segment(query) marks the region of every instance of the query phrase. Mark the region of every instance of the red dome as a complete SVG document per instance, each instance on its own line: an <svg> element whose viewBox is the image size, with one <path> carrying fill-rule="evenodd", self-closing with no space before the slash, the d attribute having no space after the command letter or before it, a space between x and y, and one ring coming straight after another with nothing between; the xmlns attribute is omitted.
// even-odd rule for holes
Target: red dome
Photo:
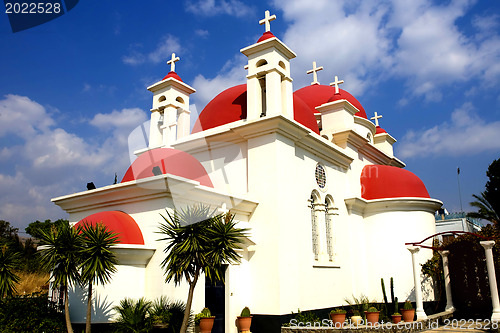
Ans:
<svg viewBox="0 0 500 333"><path fill-rule="evenodd" d="M266 32L264 32L262 36L258 39L257 43L273 37L276 37L271 33L273 32L268 31Z"/></svg>
<svg viewBox="0 0 500 333"><path fill-rule="evenodd" d="M300 97L308 106L314 110L318 106L330 102L344 99L348 101L360 111L354 115L367 119L366 113L362 105L356 98L346 91L342 89L339 89L339 94L335 94L335 88L331 86L321 85L311 85L297 90L294 94Z"/></svg>
<svg viewBox="0 0 500 333"><path fill-rule="evenodd" d="M105 211L103 212L95 213L79 221L75 226L76 227L86 224L96 225L98 223L102 223L111 231L118 234L119 238L119 243L124 244L133 244L144 245L144 241L142 233L136 221L129 215L120 211Z"/></svg>
<svg viewBox="0 0 500 333"><path fill-rule="evenodd" d="M179 75L175 72L171 71L162 79L162 81L166 79L171 77L176 79L182 82L183 82Z"/></svg>
<svg viewBox="0 0 500 333"><path fill-rule="evenodd" d="M368 165L363 168L360 179L362 191L362 197L367 200L390 198L409 197L415 197L430 198L430 197L424 184L415 174L407 170L392 166L380 165Z"/></svg>
<svg viewBox="0 0 500 333"><path fill-rule="evenodd" d="M379 126L376 126L376 134L385 133L387 133L386 130L385 130Z"/></svg>
<svg viewBox="0 0 500 333"><path fill-rule="evenodd" d="M185 152L170 148L157 148L144 153L137 158L128 169L121 182L125 182L154 176L152 169L158 165L163 174L169 174L197 181L202 185L209 187L213 187L211 180L205 169L197 159Z"/></svg>
<svg viewBox="0 0 500 333"><path fill-rule="evenodd" d="M247 118L247 88L246 84L236 86L232 87L222 92L209 102L200 114L193 128L192 133L195 133L243 119ZM293 97L294 115L294 119L298 122L307 127L319 135L319 129L316 120L312 111L304 101L294 94Z"/></svg>

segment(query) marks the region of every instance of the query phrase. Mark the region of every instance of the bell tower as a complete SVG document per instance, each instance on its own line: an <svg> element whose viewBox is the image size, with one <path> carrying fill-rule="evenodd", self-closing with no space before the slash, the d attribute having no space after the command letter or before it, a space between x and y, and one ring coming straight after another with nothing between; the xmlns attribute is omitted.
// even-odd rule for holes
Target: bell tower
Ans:
<svg viewBox="0 0 500 333"><path fill-rule="evenodd" d="M265 32L256 43L239 51L248 57L247 94L247 120L257 119L261 117L277 115L281 114L288 118L293 119L293 96L292 79L290 76L290 60L296 57L295 53L271 33L270 28L270 22L276 19L276 15L270 15L269 11L265 11L265 18L258 22L265 25Z"/></svg>
<svg viewBox="0 0 500 333"><path fill-rule="evenodd" d="M183 82L179 75L175 71L175 63L181 59L172 53L171 59L167 62L171 67L170 72L160 81L146 88L153 93L153 103L151 111L151 120L150 127L149 148L164 147L170 147L171 144L182 137L189 135L190 123L189 98L190 94L194 93L196 90Z"/></svg>

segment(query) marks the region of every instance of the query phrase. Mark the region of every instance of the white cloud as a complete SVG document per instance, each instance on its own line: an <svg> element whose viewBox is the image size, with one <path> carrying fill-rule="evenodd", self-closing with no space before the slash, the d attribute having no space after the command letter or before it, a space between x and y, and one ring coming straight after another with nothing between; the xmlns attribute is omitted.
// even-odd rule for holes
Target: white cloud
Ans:
<svg viewBox="0 0 500 333"><path fill-rule="evenodd" d="M130 46L129 54L122 57L122 61L126 64L131 65L139 65L144 63L147 61L154 63L158 63L162 61L166 61L167 57L173 52L180 52L182 48L177 38L169 34L167 34L161 38L156 47L153 51L147 52L145 53L140 50L144 47L140 44L134 44Z"/></svg>
<svg viewBox="0 0 500 333"><path fill-rule="evenodd" d="M166 60L169 55L173 52L177 52L181 51L181 47L177 38L171 35L165 35L158 44L155 50L148 54L148 58L151 62L156 63Z"/></svg>
<svg viewBox="0 0 500 333"><path fill-rule="evenodd" d="M16 135L25 138L29 137L40 131L44 131L45 130L54 123L52 119L48 114L43 106L31 100L27 97L9 94L2 100L0 100L0 137L7 135Z"/></svg>
<svg viewBox="0 0 500 333"><path fill-rule="evenodd" d="M90 120L90 124L97 127L101 129L106 129L114 127L119 128L125 128L130 129L136 126L145 120L146 116L142 110L138 108L125 108L120 111L114 110L110 113L105 114L101 113L95 115L93 119Z"/></svg>
<svg viewBox="0 0 500 333"><path fill-rule="evenodd" d="M203 38L204 38L208 37L209 33L209 31L208 30L200 29L196 29L195 32L195 34Z"/></svg>
<svg viewBox="0 0 500 333"><path fill-rule="evenodd" d="M186 10L194 14L208 16L212 16L224 14L239 17L245 17L253 13L253 8L238 0L200 0L196 1L187 1Z"/></svg>
<svg viewBox="0 0 500 333"><path fill-rule="evenodd" d="M452 112L450 120L434 127L417 131L412 130L407 133L398 144L398 151L397 155L403 158L412 158L434 156L447 156L470 155L477 154L485 151L500 150L500 140L498 140L498 133L500 133L500 121L490 122L486 122L477 115L472 104L468 102Z"/></svg>
<svg viewBox="0 0 500 333"><path fill-rule="evenodd" d="M86 182L93 181L100 186L112 183L115 171L123 175L130 162L128 155L128 136L134 127L143 122L148 116L139 108L127 108L106 113L96 114L88 123L107 134L101 141L91 135L86 139L60 128L52 116L47 112L47 108L25 96L7 95L0 103L0 137L5 143L0 150L0 164L6 166L0 174L0 217L23 227L37 219L64 217L64 213L49 201L51 197L84 190ZM16 135L16 140L8 140L11 135Z"/></svg>
<svg viewBox="0 0 500 333"><path fill-rule="evenodd" d="M193 84L194 88L198 86L196 96L192 95L198 110L202 110L206 104L218 94L228 88L246 82L246 71L244 70L245 62L245 58L239 55L226 62L221 71L215 78L206 78L201 74L195 77Z"/></svg>
<svg viewBox="0 0 500 333"><path fill-rule="evenodd" d="M375 1L334 1L321 0L310 2L299 0L274 0L273 4L283 12L283 17L289 24L282 39L298 54L292 65L295 88L311 83L311 78L305 75L313 60L326 69L318 74L321 84L329 84L335 74L345 80L344 88L357 95L379 82L393 78L404 79L409 97L422 96L428 100L441 100L442 88L470 80L479 80L481 85L492 86L499 83L500 75L500 39L498 31L499 19L497 15L475 16L470 23L477 30L467 33L459 29L456 21L465 17L474 5L474 1L459 0L437 5L428 0L403 1L397 0ZM274 25L284 23L275 21Z"/></svg>

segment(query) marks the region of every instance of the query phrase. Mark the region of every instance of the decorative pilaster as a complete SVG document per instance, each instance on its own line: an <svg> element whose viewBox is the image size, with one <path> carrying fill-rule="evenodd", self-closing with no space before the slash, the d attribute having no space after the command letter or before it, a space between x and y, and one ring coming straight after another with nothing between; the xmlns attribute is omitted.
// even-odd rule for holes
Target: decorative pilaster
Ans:
<svg viewBox="0 0 500 333"><path fill-rule="evenodd" d="M445 311L455 311L455 309L452 300L451 282L449 272L449 263L448 258L449 252L448 250L444 250L442 251L438 251L442 258L443 270L444 276L445 290L447 302L445 309Z"/></svg>
<svg viewBox="0 0 500 333"><path fill-rule="evenodd" d="M495 270L492 249L496 241L491 240L489 241L480 241L481 246L485 249L486 262L490 287L492 302L493 310L491 320L494 321L500 321L500 304L497 286Z"/></svg>
<svg viewBox="0 0 500 333"><path fill-rule="evenodd" d="M427 319L427 316L423 308L423 301L421 287L420 270L416 256L420 249L420 247L416 246L407 246L408 250L412 253L412 259L413 271L415 291L416 301L416 311L417 319L419 320L423 319Z"/></svg>

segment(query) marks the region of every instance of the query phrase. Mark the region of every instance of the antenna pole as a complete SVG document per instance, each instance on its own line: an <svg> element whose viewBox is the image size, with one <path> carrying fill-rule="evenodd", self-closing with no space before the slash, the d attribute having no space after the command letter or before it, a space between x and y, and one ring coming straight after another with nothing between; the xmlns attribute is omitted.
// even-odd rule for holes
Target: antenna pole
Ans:
<svg viewBox="0 0 500 333"><path fill-rule="evenodd" d="M460 178L460 169L461 168L457 167L457 174L458 188L459 196L460 206L461 212L463 212L462 201L461 195Z"/></svg>

